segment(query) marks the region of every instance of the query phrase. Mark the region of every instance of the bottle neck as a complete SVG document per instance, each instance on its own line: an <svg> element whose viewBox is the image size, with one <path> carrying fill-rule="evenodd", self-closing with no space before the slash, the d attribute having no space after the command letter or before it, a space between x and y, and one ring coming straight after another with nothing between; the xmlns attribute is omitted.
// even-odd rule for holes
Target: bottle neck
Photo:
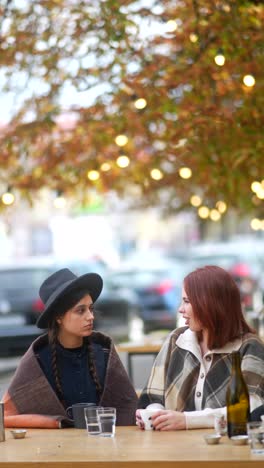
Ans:
<svg viewBox="0 0 264 468"><path fill-rule="evenodd" d="M238 352L233 352L232 355L232 374L239 373L241 373L241 362L240 353Z"/></svg>

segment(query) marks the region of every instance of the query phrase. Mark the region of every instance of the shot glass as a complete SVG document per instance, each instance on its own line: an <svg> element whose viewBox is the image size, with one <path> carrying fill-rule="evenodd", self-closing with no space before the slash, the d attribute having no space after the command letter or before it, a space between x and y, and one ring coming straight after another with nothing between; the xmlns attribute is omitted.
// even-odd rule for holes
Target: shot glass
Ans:
<svg viewBox="0 0 264 468"><path fill-rule="evenodd" d="M110 407L105 407L101 408L98 408L97 411L98 418L100 429L100 436L105 437L113 437L115 436L116 416L116 408Z"/></svg>
<svg viewBox="0 0 264 468"><path fill-rule="evenodd" d="M214 420L214 426L216 434L221 436L226 435L227 431L227 422L224 415L216 414L215 413Z"/></svg>
<svg viewBox="0 0 264 468"><path fill-rule="evenodd" d="M94 407L88 407L84 409L84 412L86 424L87 433L92 436L99 435L101 431L98 416L97 410L102 407L92 406Z"/></svg>
<svg viewBox="0 0 264 468"><path fill-rule="evenodd" d="M263 455L264 455L264 422L259 421L253 422L255 421L247 423L247 427L248 437L252 454Z"/></svg>

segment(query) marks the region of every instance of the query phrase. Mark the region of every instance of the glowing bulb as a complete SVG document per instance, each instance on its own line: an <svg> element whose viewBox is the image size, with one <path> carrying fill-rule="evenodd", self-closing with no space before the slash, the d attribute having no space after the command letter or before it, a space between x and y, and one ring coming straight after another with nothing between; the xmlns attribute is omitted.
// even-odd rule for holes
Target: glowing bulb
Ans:
<svg viewBox="0 0 264 468"><path fill-rule="evenodd" d="M222 7L223 11L228 12L230 12L231 9L229 5L227 4L223 4Z"/></svg>
<svg viewBox="0 0 264 468"><path fill-rule="evenodd" d="M253 87L255 84L255 78L251 75L245 75L243 78L243 82L245 86L249 87Z"/></svg>
<svg viewBox="0 0 264 468"><path fill-rule="evenodd" d="M107 162L103 163L102 162L102 166L101 164L100 169L104 172L106 172L110 170L111 169L111 165Z"/></svg>
<svg viewBox="0 0 264 468"><path fill-rule="evenodd" d="M198 41L198 37L197 34L193 33L192 32L189 36L189 38L192 43L196 43Z"/></svg>
<svg viewBox="0 0 264 468"><path fill-rule="evenodd" d="M222 53L218 53L214 58L215 62L218 66L223 66L225 63L225 58L223 54Z"/></svg>
<svg viewBox="0 0 264 468"><path fill-rule="evenodd" d="M259 199L263 200L264 198L264 190L262 187L257 191L256 195Z"/></svg>
<svg viewBox="0 0 264 468"><path fill-rule="evenodd" d="M122 155L118 157L116 161L117 165L121 168L123 168L127 167L130 163L130 159L125 155Z"/></svg>
<svg viewBox="0 0 264 468"><path fill-rule="evenodd" d="M197 195L193 195L190 200L191 205L195 207L197 207L201 205L202 201L201 197L200 197Z"/></svg>
<svg viewBox="0 0 264 468"><path fill-rule="evenodd" d="M15 199L14 194L10 192L5 192L4 194L3 192L1 199L2 199L2 203L5 205L12 205L14 203Z"/></svg>
<svg viewBox="0 0 264 468"><path fill-rule="evenodd" d="M178 26L175 20L168 20L166 24L166 28L167 32L173 32L177 30Z"/></svg>
<svg viewBox="0 0 264 468"><path fill-rule="evenodd" d="M216 204L216 208L218 209L219 213L223 214L227 209L227 204L223 201L219 200Z"/></svg>
<svg viewBox="0 0 264 468"><path fill-rule="evenodd" d="M155 168L151 170L150 174L152 178L152 179L157 180L161 180L163 178L163 174L159 169Z"/></svg>
<svg viewBox="0 0 264 468"><path fill-rule="evenodd" d="M257 230L261 229L261 226L262 224L260 220L256 218L255 218L251 220L250 225L253 230Z"/></svg>
<svg viewBox="0 0 264 468"><path fill-rule="evenodd" d="M190 168L186 167L184 167L180 169L179 172L180 177L184 179L188 179L192 176L192 172Z"/></svg>
<svg viewBox="0 0 264 468"><path fill-rule="evenodd" d="M134 103L135 108L139 110L144 109L147 105L147 103L146 99L142 98L138 98Z"/></svg>
<svg viewBox="0 0 264 468"><path fill-rule="evenodd" d="M257 193L259 189L260 190L261 189L261 185L260 182L256 181L252 182L251 186L251 190L255 193Z"/></svg>
<svg viewBox="0 0 264 468"><path fill-rule="evenodd" d="M204 206L201 206L198 210L198 214L200 218L204 219L208 218L209 214L209 210L208 207Z"/></svg>
<svg viewBox="0 0 264 468"><path fill-rule="evenodd" d="M89 180L94 181L98 180L100 176L99 172L95 170L90 170L89 172L88 170L87 176Z"/></svg>
<svg viewBox="0 0 264 468"><path fill-rule="evenodd" d="M217 222L215 221L219 221L221 217L221 215L218 210L214 209L211 210L209 215L211 220Z"/></svg>
<svg viewBox="0 0 264 468"><path fill-rule="evenodd" d="M118 135L115 139L115 143L119 146L125 146L127 144L128 140L127 136L122 134Z"/></svg>

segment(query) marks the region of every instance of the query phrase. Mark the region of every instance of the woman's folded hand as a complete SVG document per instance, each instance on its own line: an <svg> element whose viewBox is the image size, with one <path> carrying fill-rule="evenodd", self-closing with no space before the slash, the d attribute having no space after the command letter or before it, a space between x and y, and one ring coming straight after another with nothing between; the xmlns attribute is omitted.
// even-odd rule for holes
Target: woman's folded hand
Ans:
<svg viewBox="0 0 264 468"><path fill-rule="evenodd" d="M186 428L186 419L184 413L176 411L170 410L161 410L157 412L159 413L153 415L152 418L153 429L159 431L181 430L185 430Z"/></svg>

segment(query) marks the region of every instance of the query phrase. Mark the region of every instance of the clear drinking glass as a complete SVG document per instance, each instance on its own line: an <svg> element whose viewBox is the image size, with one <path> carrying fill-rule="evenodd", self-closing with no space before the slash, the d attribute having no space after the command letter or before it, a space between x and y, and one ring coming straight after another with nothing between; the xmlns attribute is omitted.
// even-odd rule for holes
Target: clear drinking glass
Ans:
<svg viewBox="0 0 264 468"><path fill-rule="evenodd" d="M99 435L101 431L99 422L97 410L101 408L101 407L94 406L92 407L88 407L84 409L85 419L86 423L86 427L88 435Z"/></svg>
<svg viewBox="0 0 264 468"><path fill-rule="evenodd" d="M115 436L116 414L116 408L110 407L107 407L103 408L98 408L97 410L98 418L100 429L100 436L107 437L113 437Z"/></svg>
<svg viewBox="0 0 264 468"><path fill-rule="evenodd" d="M264 422L258 421L254 422L251 422L247 423L247 429L251 451L252 454L264 455Z"/></svg>

